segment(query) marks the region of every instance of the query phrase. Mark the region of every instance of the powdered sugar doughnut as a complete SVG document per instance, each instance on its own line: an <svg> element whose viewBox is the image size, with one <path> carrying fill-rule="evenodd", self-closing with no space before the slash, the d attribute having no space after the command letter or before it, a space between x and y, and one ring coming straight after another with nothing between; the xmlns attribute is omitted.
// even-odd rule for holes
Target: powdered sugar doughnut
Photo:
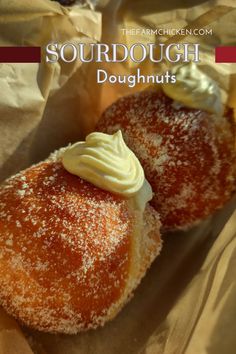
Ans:
<svg viewBox="0 0 236 354"><path fill-rule="evenodd" d="M188 108L180 105L161 92L149 90L123 97L109 107L102 116L98 124L97 129L111 134L121 128L126 143L134 152L142 164L147 179L151 185L155 194L151 203L160 214L163 228L167 230L182 229L187 229L219 208L230 198L235 188L235 170L234 127L230 118L213 115L201 110Z"/></svg>
<svg viewBox="0 0 236 354"><path fill-rule="evenodd" d="M94 328L113 318L130 297L151 263L160 251L161 245L159 230L160 223L157 212L147 204L143 217L133 210L126 199L100 189L65 170L60 160L60 154L55 154L51 159L34 166L9 179L0 188L0 303L8 312L25 324L40 330L54 332L73 333L90 328Z"/></svg>

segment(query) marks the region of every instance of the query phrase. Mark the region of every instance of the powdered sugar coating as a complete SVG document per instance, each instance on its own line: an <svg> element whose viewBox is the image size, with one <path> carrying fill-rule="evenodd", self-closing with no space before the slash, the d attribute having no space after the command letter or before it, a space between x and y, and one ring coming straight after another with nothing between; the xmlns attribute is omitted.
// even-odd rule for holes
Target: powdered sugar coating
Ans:
<svg viewBox="0 0 236 354"><path fill-rule="evenodd" d="M188 228L224 205L235 189L235 155L234 144L235 140L233 123L228 118L211 115L203 111L184 107L166 96L161 92L149 90L121 98L107 109L102 116L97 126L98 130L109 133L113 133L121 128L126 143L134 152L142 164L146 177L151 185L155 194L151 203L160 214L163 227L168 230L183 228Z"/></svg>
<svg viewBox="0 0 236 354"><path fill-rule="evenodd" d="M58 158L57 152L50 159L26 170L9 179L0 189L0 300L5 309L24 323L41 330L54 332L75 333L81 330L97 327L114 316L127 300L145 272L143 270L134 280L134 284L130 285L130 270L133 254L133 230L136 222L134 213L129 207L127 200L97 188L76 176L69 174L63 167ZM158 215L152 212L152 219L157 220L156 240L152 239L152 248L146 268L158 253L160 248ZM141 268L141 263L136 266Z"/></svg>

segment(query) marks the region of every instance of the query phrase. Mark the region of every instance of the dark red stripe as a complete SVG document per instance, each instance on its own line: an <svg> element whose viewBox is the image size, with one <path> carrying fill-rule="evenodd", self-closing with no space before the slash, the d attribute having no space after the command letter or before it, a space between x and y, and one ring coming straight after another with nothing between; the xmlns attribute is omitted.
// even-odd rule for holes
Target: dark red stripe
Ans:
<svg viewBox="0 0 236 354"><path fill-rule="evenodd" d="M234 46L223 46L219 47L216 47L215 50L215 62L218 63L236 63L236 47Z"/></svg>
<svg viewBox="0 0 236 354"><path fill-rule="evenodd" d="M0 47L0 63L37 63L41 62L41 48L39 47Z"/></svg>

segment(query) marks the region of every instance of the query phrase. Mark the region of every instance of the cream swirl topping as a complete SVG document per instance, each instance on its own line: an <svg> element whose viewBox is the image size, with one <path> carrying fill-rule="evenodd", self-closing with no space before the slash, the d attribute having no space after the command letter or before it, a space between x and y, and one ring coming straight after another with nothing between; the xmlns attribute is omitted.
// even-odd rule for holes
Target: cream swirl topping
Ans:
<svg viewBox="0 0 236 354"><path fill-rule="evenodd" d="M84 142L79 142L67 148L63 154L62 161L64 168L69 172L82 178L96 186L102 189L130 198L137 194L140 190L146 195L145 203L152 198L152 192L145 179L143 168L134 153L128 148L123 139L121 131L118 131L112 135L96 132L89 134ZM148 192L144 193L144 190Z"/></svg>
<svg viewBox="0 0 236 354"><path fill-rule="evenodd" d="M175 67L172 72L176 77L176 83L169 84L163 84L163 90L167 96L189 107L198 109L202 109L214 114L221 115L223 112L223 106L221 100L221 95L220 90L216 82L200 70L195 63L191 63Z"/></svg>

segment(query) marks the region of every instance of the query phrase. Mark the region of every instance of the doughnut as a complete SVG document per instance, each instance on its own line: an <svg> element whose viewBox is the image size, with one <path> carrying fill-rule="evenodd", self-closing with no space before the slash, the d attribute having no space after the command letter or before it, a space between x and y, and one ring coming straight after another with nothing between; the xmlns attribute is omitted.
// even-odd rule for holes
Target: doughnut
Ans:
<svg viewBox="0 0 236 354"><path fill-rule="evenodd" d="M129 299L150 265L161 249L160 226L158 213L147 204L142 214L134 208L127 198L102 189L67 171L62 164L63 148L46 160L27 169L8 179L0 188L0 302L4 309L22 323L35 329L48 332L73 334L81 331L100 326L114 317Z"/></svg>
<svg viewBox="0 0 236 354"><path fill-rule="evenodd" d="M152 187L154 194L151 204L159 213L164 231L183 229L188 229L220 208L229 200L235 190L236 165L235 160L235 129L232 118L232 112L228 112L223 116L211 114L204 110L187 107L175 101L166 95L162 90L148 90L122 97L105 110L98 123L97 130L108 133L112 133L120 129L126 143L139 159L144 169L146 177Z"/></svg>

